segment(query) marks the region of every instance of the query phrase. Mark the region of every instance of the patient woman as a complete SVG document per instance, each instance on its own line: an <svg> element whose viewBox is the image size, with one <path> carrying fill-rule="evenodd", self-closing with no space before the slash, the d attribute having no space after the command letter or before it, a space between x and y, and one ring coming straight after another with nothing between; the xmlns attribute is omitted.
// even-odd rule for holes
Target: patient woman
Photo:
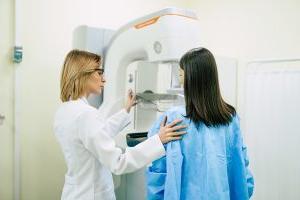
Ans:
<svg viewBox="0 0 300 200"><path fill-rule="evenodd" d="M254 185L253 177L248 169L249 162L247 156L246 148L244 144L240 128L239 118L234 107L225 102L222 97L219 86L217 67L213 54L208 50L204 48L197 48L189 51L180 59L180 77L184 85L185 106L172 108L161 116L154 124L149 132L149 137L157 133L161 125L166 121L170 122L178 118L183 120L182 123L188 124L187 133L182 140L169 143L165 145L166 151L166 156L153 162L151 166L147 170L147 195L149 200L159 200L163 199L168 200L247 200L252 196Z"/></svg>

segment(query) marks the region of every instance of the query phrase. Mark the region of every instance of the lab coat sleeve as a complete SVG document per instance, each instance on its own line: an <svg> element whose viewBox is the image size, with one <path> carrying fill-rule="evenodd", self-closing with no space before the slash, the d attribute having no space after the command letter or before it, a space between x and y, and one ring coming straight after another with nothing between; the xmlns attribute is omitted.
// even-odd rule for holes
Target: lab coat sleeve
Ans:
<svg viewBox="0 0 300 200"><path fill-rule="evenodd" d="M136 146L131 148L126 148L124 154L121 149L116 146L115 142L108 132L114 128L110 126L115 125L108 122L103 122L97 118L97 113L91 112L85 112L78 117L77 121L79 138L81 139L83 144L87 150L105 166L110 169L112 173L117 174L122 174L132 172L150 163L154 160L159 158L165 155L165 151L163 146L159 138L157 135L150 138ZM122 126L117 125L118 127Z"/></svg>
<svg viewBox="0 0 300 200"><path fill-rule="evenodd" d="M228 166L228 172L231 199L248 199L252 196L254 188L254 179L249 169L249 161L247 153L247 148L243 142L242 134L241 134L239 122L238 118L236 118L233 127L233 132L231 141L230 160Z"/></svg>
<svg viewBox="0 0 300 200"><path fill-rule="evenodd" d="M107 134L109 134L109 136L114 137L126 127L130 122L130 117L129 113L127 113L125 109L122 109L122 110L115 114L111 116L106 120L107 126Z"/></svg>
<svg viewBox="0 0 300 200"><path fill-rule="evenodd" d="M167 171L166 166L166 156L163 157L153 162L151 166L146 169L147 192L147 199L150 200L155 200L164 199L165 184ZM160 124L163 119L163 114L154 124L151 128L148 133L148 137L152 137L158 132L160 128Z"/></svg>

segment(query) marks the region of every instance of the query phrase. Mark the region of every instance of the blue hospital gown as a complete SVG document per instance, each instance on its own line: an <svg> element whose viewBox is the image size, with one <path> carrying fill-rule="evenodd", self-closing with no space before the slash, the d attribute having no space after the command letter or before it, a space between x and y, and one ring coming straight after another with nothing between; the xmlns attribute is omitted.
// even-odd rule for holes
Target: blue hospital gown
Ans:
<svg viewBox="0 0 300 200"><path fill-rule="evenodd" d="M185 107L174 107L159 117L149 131L148 135L149 137L159 132L161 122L166 114L168 118L167 124L178 118L183 119L182 123L188 125L187 133L182 140L171 142L165 145L166 151L166 156L153 162L146 172L147 188L147 198L150 200L198 200L246 200L252 196L254 185L253 177L248 168L249 163L245 146L244 146L239 123L239 119L237 115L233 116L232 120L228 126L224 125L217 127L207 127L204 123L200 123L197 127L191 120L185 118Z"/></svg>

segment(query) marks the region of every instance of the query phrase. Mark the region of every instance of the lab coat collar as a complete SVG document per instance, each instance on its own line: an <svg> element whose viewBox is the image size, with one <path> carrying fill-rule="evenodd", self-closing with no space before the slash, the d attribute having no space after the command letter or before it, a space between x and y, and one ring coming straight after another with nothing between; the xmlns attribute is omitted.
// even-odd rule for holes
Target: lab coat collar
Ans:
<svg viewBox="0 0 300 200"><path fill-rule="evenodd" d="M80 98L83 102L89 105L89 104L86 97L84 97L84 96Z"/></svg>

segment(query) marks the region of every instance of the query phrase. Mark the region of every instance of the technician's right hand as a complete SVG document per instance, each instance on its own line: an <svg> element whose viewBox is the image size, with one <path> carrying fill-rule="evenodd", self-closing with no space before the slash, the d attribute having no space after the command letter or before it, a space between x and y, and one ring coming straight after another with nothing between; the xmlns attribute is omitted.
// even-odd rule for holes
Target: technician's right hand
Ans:
<svg viewBox="0 0 300 200"><path fill-rule="evenodd" d="M136 105L137 104L136 97L135 93L130 89L128 90L127 101L125 107L126 111L129 113L132 107Z"/></svg>
<svg viewBox="0 0 300 200"><path fill-rule="evenodd" d="M186 134L186 131L182 131L183 128L184 129L188 126L182 125L175 126L183 120L177 119L175 120L171 123L166 125L167 120L167 116L166 115L160 126L160 129L158 134L162 143L164 144L169 142L171 141L178 140L182 138L182 135ZM179 131L180 129L181 131Z"/></svg>

